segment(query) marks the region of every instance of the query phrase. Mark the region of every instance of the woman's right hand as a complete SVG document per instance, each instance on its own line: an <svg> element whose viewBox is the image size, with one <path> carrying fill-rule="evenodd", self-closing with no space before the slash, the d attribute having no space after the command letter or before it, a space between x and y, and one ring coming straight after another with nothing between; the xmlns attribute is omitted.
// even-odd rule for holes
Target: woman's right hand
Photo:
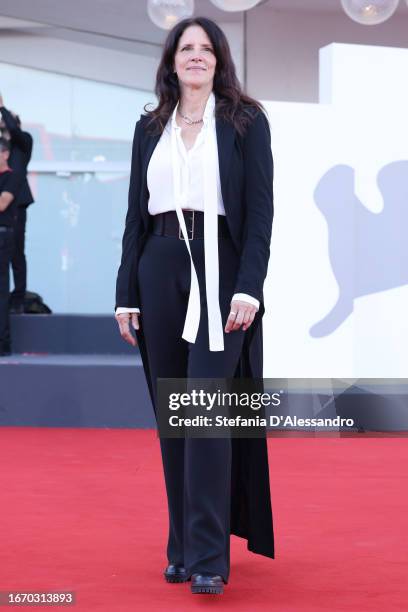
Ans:
<svg viewBox="0 0 408 612"><path fill-rule="evenodd" d="M137 343L130 330L130 321L134 329L139 329L139 313L121 313L114 316L119 326L120 333L123 339L134 347Z"/></svg>

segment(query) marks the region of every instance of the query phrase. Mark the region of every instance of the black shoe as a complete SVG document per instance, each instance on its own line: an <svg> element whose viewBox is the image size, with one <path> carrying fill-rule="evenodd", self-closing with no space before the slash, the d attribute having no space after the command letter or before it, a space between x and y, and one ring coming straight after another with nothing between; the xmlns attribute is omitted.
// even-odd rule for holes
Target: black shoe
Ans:
<svg viewBox="0 0 408 612"><path fill-rule="evenodd" d="M213 594L223 594L223 579L220 575L210 574L205 573L205 574L196 573L191 575L191 592L194 594L204 593Z"/></svg>
<svg viewBox="0 0 408 612"><path fill-rule="evenodd" d="M186 581L186 571L183 565L175 564L169 564L164 573L165 578L167 582L172 583L180 583Z"/></svg>

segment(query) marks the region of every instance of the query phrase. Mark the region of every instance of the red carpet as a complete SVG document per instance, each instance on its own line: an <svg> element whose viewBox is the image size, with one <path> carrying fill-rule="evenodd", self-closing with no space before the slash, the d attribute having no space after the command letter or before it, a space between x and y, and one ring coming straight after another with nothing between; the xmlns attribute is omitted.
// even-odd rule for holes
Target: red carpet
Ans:
<svg viewBox="0 0 408 612"><path fill-rule="evenodd" d="M0 428L1 468L1 514L0 591L72 590L76 592L77 605L69 607L35 607L39 610L113 611L123 612L145 608L151 612L172 608L184 611L214 608L238 611L275 610L279 612L408 610L408 586L407 485L408 445L405 439L292 439L276 438L269 440L270 470L276 543L276 559L272 560L247 552L244 541L233 536L231 540L231 577L223 596L193 596L186 584L165 584L161 574L166 562L167 512L158 441L155 432L135 430Z"/></svg>

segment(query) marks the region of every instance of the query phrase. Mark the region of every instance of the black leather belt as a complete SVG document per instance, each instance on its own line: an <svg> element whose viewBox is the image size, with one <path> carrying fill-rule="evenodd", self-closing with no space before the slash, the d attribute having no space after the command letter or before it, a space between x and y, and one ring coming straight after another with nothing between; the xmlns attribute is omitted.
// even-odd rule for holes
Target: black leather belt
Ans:
<svg viewBox="0 0 408 612"><path fill-rule="evenodd" d="M151 215L152 221L152 226L151 233L161 236L168 236L177 237L182 240L184 239L178 219L176 210L157 214ZM191 240L195 238L204 238L204 212L202 211L184 209L183 212L187 230L188 239ZM218 215L218 236L229 237L230 235L227 222L225 215Z"/></svg>

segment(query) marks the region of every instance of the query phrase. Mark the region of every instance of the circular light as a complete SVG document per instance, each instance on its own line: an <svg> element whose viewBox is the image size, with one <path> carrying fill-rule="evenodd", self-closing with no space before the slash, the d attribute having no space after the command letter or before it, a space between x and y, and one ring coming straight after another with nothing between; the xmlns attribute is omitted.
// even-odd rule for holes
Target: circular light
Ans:
<svg viewBox="0 0 408 612"><path fill-rule="evenodd" d="M153 23L162 29L169 30L178 22L185 18L191 17L194 12L194 0L148 0L147 9L148 14Z"/></svg>
<svg viewBox="0 0 408 612"><path fill-rule="evenodd" d="M238 11L243 11L248 10L254 7L258 4L260 0L211 0L212 3L218 8L222 10L231 12Z"/></svg>
<svg viewBox="0 0 408 612"><path fill-rule="evenodd" d="M350 18L358 23L365 25L376 25L384 22L391 17L398 7L399 0L341 0L342 7L346 13Z"/></svg>

